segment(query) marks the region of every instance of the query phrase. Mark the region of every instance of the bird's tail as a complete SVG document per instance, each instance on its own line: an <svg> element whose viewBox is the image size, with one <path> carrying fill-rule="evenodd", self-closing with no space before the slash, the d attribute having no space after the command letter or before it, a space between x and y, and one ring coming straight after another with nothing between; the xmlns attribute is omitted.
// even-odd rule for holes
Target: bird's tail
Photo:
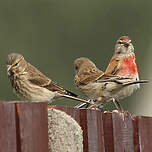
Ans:
<svg viewBox="0 0 152 152"><path fill-rule="evenodd" d="M85 106L89 106L88 105L87 103L80 102L82 103L80 103L73 107L76 108L81 108Z"/></svg>
<svg viewBox="0 0 152 152"><path fill-rule="evenodd" d="M138 81L134 81L121 84L124 86L127 86L137 84L144 83L148 83L150 81L146 80L136 80Z"/></svg>
<svg viewBox="0 0 152 152"><path fill-rule="evenodd" d="M82 102L88 104L94 105L95 104L91 103L88 101L87 100L76 97L69 95L63 94L62 97L68 98L74 100Z"/></svg>
<svg viewBox="0 0 152 152"><path fill-rule="evenodd" d="M66 94L70 96L76 97L79 96L74 93L70 91L66 90Z"/></svg>

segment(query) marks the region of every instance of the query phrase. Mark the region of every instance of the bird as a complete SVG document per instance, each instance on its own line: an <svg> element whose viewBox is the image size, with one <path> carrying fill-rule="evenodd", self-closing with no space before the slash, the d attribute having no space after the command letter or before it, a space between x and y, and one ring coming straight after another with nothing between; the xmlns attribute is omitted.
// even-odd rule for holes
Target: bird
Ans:
<svg viewBox="0 0 152 152"><path fill-rule="evenodd" d="M12 86L13 90L19 98L23 100L24 101L32 101L37 102L42 101L46 101L51 103L54 100L63 97L68 98L79 101L87 103L89 103L89 102L83 99L78 98L76 94L72 93L72 92L65 89L39 71L38 69L29 63L24 59L23 55L16 53L9 53L7 57L7 71L8 77Z"/></svg>
<svg viewBox="0 0 152 152"><path fill-rule="evenodd" d="M135 50L133 45L129 36L121 36L116 42L115 47L114 54L111 59L108 66L105 71L105 74L109 74L116 75L122 77L127 77L132 79L133 80L138 81L139 79L138 68L136 62ZM137 84L131 85L128 86L123 88L118 92L117 93L113 99L114 104L120 108L121 108L121 106L119 102L119 100L123 99L124 97L129 96L136 90L140 88L140 84L138 82Z"/></svg>
<svg viewBox="0 0 152 152"><path fill-rule="evenodd" d="M104 72L97 68L95 64L89 59L85 57L79 57L81 58L77 58L74 62L74 66L76 73L74 80L77 88L78 88L80 92L81 92L92 101L96 104L97 107L103 107L105 103L117 97L117 93L123 89L129 86L131 86L140 83L147 83L147 80L133 80L132 78L126 77L121 77L116 75L110 74L105 74ZM85 104L81 103L77 105L74 107L79 108L83 106L87 104L83 103ZM116 107L119 111L123 111L122 107L116 106ZM120 99L121 98L121 94L119 94Z"/></svg>

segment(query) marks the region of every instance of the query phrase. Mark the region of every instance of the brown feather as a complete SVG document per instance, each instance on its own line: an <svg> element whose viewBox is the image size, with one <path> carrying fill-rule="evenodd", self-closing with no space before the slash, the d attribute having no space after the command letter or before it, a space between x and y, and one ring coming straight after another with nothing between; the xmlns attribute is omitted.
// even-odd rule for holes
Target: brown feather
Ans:
<svg viewBox="0 0 152 152"><path fill-rule="evenodd" d="M30 82L34 84L42 87L45 86L49 84L51 80L43 74L36 68L32 65L28 63L28 65L26 69L25 68L25 72L27 72L28 76Z"/></svg>
<svg viewBox="0 0 152 152"><path fill-rule="evenodd" d="M115 75L119 67L118 66L118 65L120 61L120 59L115 57L115 55L111 60L108 66L105 71L105 74L111 74Z"/></svg>
<svg viewBox="0 0 152 152"><path fill-rule="evenodd" d="M29 76L29 79L28 79L32 84L40 86L48 89L49 90L54 92L55 91L56 91L61 94L65 94L74 96L78 96L77 95L69 91L64 89L63 87L59 85L55 82L50 79L43 74L37 69L35 67L28 63L27 70L26 68L25 72L28 72Z"/></svg>
<svg viewBox="0 0 152 152"><path fill-rule="evenodd" d="M77 84L78 83L84 85L89 83L92 82L93 82L103 75L103 72L96 68L85 68L79 72L76 76L75 79Z"/></svg>

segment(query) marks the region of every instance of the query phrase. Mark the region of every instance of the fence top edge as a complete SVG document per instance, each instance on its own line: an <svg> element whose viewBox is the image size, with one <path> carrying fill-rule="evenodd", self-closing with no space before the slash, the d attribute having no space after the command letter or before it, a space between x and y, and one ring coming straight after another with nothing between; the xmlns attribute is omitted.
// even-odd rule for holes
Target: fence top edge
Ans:
<svg viewBox="0 0 152 152"><path fill-rule="evenodd" d="M59 109L67 109L72 110L73 108L73 110L88 111L92 111L96 112L95 111L99 112L99 110L91 109L82 108L80 109L68 106L52 105L48 105L49 110L50 108ZM0 101L0 104L46 104L49 102L36 102L32 101L34 102L28 101ZM140 115L135 115L128 112L127 113L128 113L130 114L132 119L134 120L139 119L144 119L144 118L148 119L152 118L152 116ZM116 111L112 112L101 112L100 110L101 114L105 115L108 114L106 115L111 114L111 115L114 114L123 115L125 116L126 114L126 112L114 112Z"/></svg>
<svg viewBox="0 0 152 152"><path fill-rule="evenodd" d="M94 111L101 112L101 114L105 115L109 115L110 113L110 115L114 114L119 115L124 115L124 117L127 113L127 115L130 114L132 119L134 120L138 118L138 119L147 118L152 118L151 116L147 116L143 115L142 117L142 115L138 115L132 114L128 112L114 112L116 111L112 112L102 112L98 110L92 109L81 108L81 109L76 108L67 106L53 105L49 105L48 108L62 109L66 108L64 109L70 109L71 111L71 109L75 110L86 111Z"/></svg>

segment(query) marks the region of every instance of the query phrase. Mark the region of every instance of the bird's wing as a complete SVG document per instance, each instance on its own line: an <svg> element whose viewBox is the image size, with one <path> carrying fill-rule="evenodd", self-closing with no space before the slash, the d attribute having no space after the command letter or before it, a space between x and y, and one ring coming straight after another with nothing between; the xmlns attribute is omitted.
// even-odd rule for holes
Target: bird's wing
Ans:
<svg viewBox="0 0 152 152"><path fill-rule="evenodd" d="M110 62L108 66L105 71L105 74L111 74L115 75L120 67L120 59L116 57L113 57L110 61Z"/></svg>
<svg viewBox="0 0 152 152"><path fill-rule="evenodd" d="M70 95L74 96L78 96L73 93L65 89L61 86L59 85L55 82L50 79L43 74L37 69L33 66L29 64L30 68L27 69L29 74L28 81L33 84L38 86L43 87L49 90L54 92L57 91L58 93ZM34 72L30 72L31 69Z"/></svg>
<svg viewBox="0 0 152 152"><path fill-rule="evenodd" d="M25 68L25 72L27 72L27 79L32 83L35 85L42 87L47 85L52 81L50 79L43 74L36 68L32 65L28 63L28 65L26 69Z"/></svg>
<svg viewBox="0 0 152 152"><path fill-rule="evenodd" d="M100 77L101 77L102 74L103 76L103 72L96 68L84 68L86 69L82 69L84 70L80 72L75 76L75 83L78 84L85 85L91 82L97 81L96 80Z"/></svg>
<svg viewBox="0 0 152 152"><path fill-rule="evenodd" d="M105 82L114 82L118 84L122 84L127 83L132 81L132 78L124 77L120 77L116 75L105 74L103 75L96 80L96 82L99 82L97 83L102 82L100 83Z"/></svg>
<svg viewBox="0 0 152 152"><path fill-rule="evenodd" d="M57 82L51 81L48 85L44 86L46 88L51 91L56 91L62 94L64 94L76 97L78 96L74 93L70 91L65 89L61 86L56 83Z"/></svg>
<svg viewBox="0 0 152 152"><path fill-rule="evenodd" d="M35 77L28 79L32 84L45 88L53 92L57 91L58 93L63 94L67 94L71 95L72 93L73 92L69 93L67 92L71 92L66 90L55 82L51 80L48 81L43 79L39 77L37 77L33 78Z"/></svg>

